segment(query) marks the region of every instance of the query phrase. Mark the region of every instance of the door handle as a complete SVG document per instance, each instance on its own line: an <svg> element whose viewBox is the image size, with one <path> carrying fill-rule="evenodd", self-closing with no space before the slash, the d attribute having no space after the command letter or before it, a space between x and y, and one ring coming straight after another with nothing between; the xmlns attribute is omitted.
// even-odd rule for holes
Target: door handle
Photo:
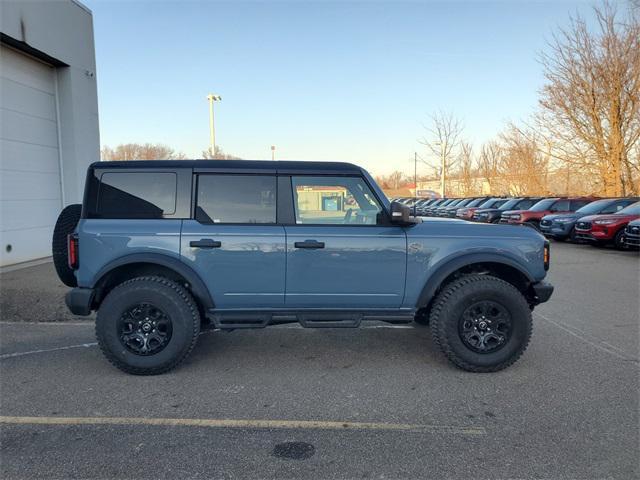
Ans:
<svg viewBox="0 0 640 480"><path fill-rule="evenodd" d="M325 247L325 243L323 242L319 242L315 240L306 240L302 242L295 242L294 245L295 248L318 249L321 249Z"/></svg>
<svg viewBox="0 0 640 480"><path fill-rule="evenodd" d="M194 241L190 241L190 247L199 248L220 248L221 246L221 242L210 239L202 239Z"/></svg>

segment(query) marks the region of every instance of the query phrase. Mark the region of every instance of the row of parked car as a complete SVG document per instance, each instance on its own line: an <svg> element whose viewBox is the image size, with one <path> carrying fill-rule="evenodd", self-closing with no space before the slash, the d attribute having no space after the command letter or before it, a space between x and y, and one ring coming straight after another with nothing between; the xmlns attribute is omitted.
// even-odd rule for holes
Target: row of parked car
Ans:
<svg viewBox="0 0 640 480"><path fill-rule="evenodd" d="M454 218L483 223L495 223L524 226L534 228L546 236L559 241L587 242L597 246L612 244L619 249L632 248L636 249L640 247L640 197L611 198L579 197L523 197L513 198L482 196L484 197L427 199L415 198L398 198L394 199L412 208L416 216Z"/></svg>

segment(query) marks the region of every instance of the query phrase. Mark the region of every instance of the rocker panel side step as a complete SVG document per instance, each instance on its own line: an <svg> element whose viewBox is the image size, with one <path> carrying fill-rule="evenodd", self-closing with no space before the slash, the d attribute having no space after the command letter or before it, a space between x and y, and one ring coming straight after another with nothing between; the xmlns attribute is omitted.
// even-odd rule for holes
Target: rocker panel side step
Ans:
<svg viewBox="0 0 640 480"><path fill-rule="evenodd" d="M233 310L210 310L207 315L211 320L215 328L226 330L246 328L263 328L269 325L274 325L297 322L304 328L358 328L362 321L379 321L402 324L413 322L414 311L400 311L396 310L386 311L376 311L314 310L301 311L277 310L253 310L249 311Z"/></svg>

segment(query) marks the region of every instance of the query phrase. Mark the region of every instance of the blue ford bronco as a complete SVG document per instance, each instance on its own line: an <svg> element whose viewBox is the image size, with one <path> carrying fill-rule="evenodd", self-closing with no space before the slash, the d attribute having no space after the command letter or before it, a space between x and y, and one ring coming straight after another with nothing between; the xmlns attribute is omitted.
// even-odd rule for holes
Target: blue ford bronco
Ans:
<svg viewBox="0 0 640 480"><path fill-rule="evenodd" d="M549 299L554 288L543 281L549 266L549 244L536 230L505 225L480 224L452 219L423 219L410 216L410 208L389 200L365 170L352 164L327 162L194 160L188 161L95 162L88 169L83 204L67 206L60 215L53 234L53 258L59 277L71 289L66 296L67 307L78 316L97 311L96 327L97 341L107 359L121 370L133 374L159 374L174 368L192 351L202 327L230 330L297 322L304 327L357 327L364 321L429 324L435 342L454 365L471 372L498 371L514 363L525 350L531 337L533 307Z"/></svg>

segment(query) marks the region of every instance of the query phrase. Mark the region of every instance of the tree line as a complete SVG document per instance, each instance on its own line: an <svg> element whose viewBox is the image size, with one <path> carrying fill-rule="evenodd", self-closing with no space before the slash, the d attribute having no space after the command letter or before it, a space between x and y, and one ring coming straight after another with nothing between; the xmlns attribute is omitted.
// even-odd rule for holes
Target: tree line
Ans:
<svg viewBox="0 0 640 480"><path fill-rule="evenodd" d="M425 146L430 174L425 180L441 178L443 164L448 178L456 185L456 194L471 195L483 193L519 195L574 194L593 194L605 196L637 195L640 191L640 11L637 2L632 2L628 12L620 13L609 2L595 8L595 30L588 30L586 21L580 16L572 18L568 27L555 33L547 51L541 54L539 59L544 73L545 83L539 92L538 107L527 120L520 123L510 122L491 140L476 148L465 140L462 123L452 112L438 111L432 115L419 142ZM396 172L380 180L387 184L406 185L414 179Z"/></svg>

